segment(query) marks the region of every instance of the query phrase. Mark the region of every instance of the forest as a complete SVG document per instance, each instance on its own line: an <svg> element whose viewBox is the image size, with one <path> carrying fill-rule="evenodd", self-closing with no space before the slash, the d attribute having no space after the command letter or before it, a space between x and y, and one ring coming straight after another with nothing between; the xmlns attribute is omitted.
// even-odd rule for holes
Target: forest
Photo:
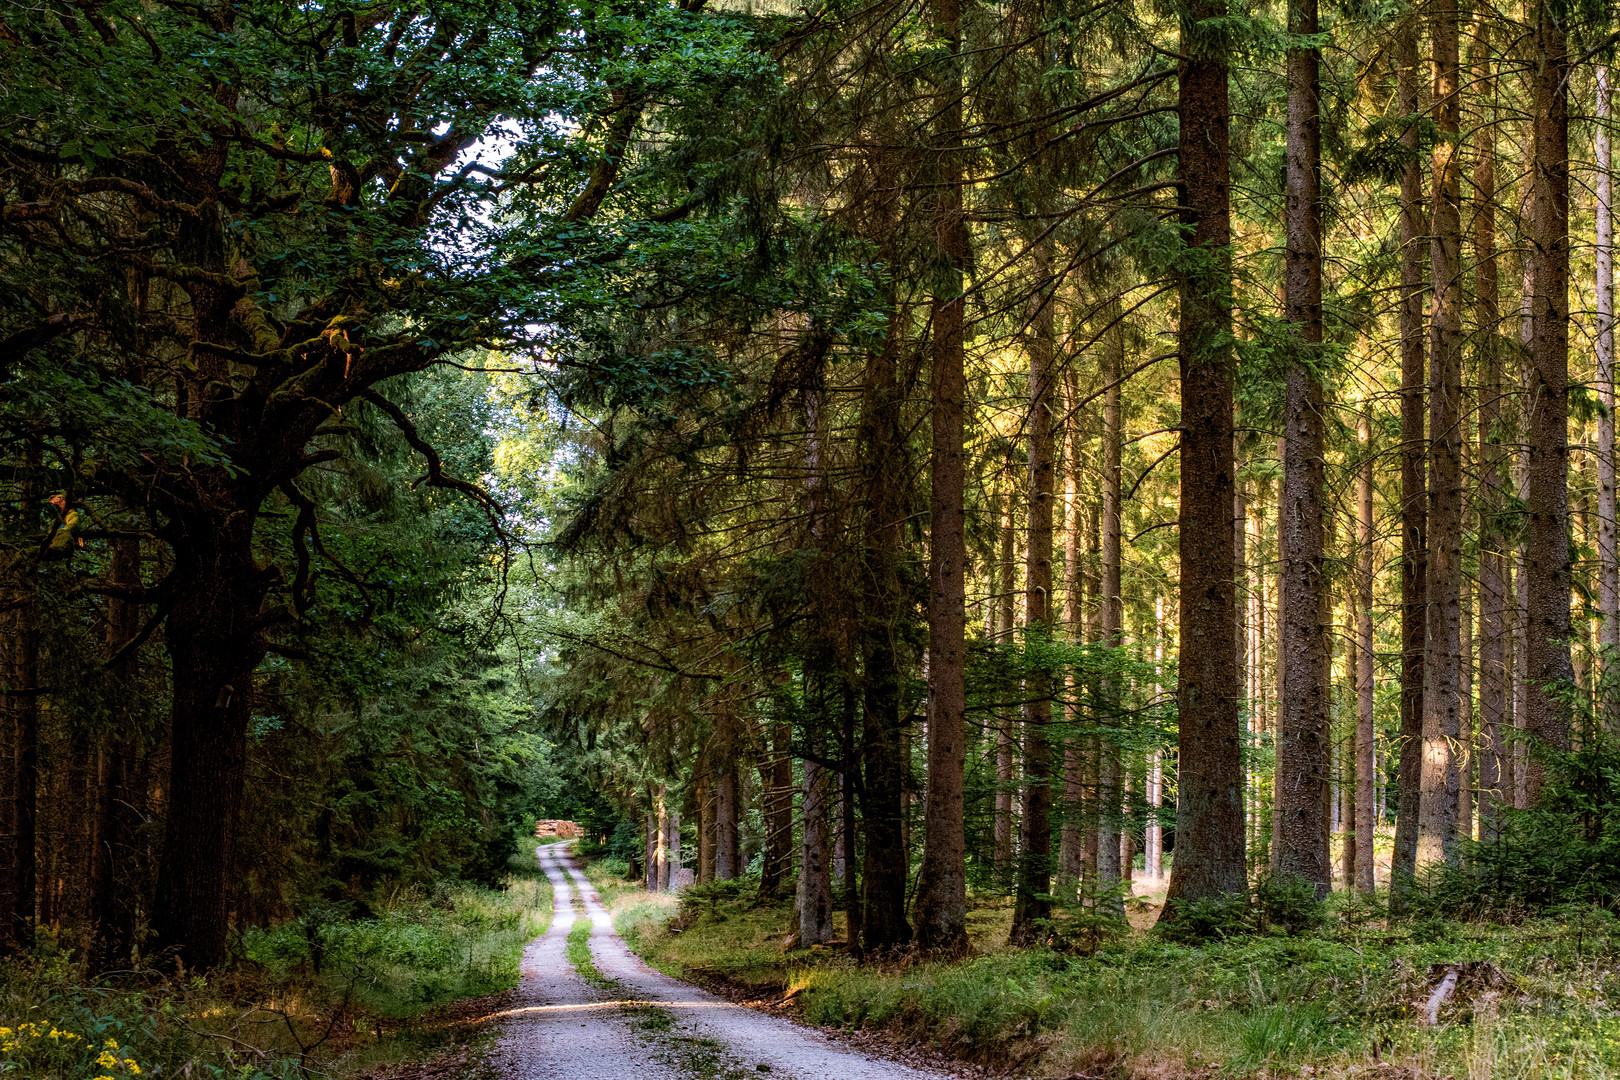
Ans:
<svg viewBox="0 0 1620 1080"><path fill-rule="evenodd" d="M44 0L0 6L0 1075L93 1080L139 1075L518 1078L471 1005L518 991L526 944L585 901L535 844L537 818L581 824L572 852L627 944L659 970L823 1027L889 1041L958 1076L1620 1077L1620 541L1616 532L1613 65L1620 19L1603 0ZM602 995L618 984L569 931L567 961ZM699 1054L668 1076L733 1076Z"/></svg>

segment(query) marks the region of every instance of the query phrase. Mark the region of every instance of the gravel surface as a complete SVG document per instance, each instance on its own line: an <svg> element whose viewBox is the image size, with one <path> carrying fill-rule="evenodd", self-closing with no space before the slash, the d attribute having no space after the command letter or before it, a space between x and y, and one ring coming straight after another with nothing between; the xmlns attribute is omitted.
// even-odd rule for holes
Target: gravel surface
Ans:
<svg viewBox="0 0 1620 1080"><path fill-rule="evenodd" d="M797 1023L751 1010L654 971L637 958L613 930L610 917L561 844L536 848L537 859L554 888L554 919L547 933L529 945L523 957L521 980L510 1008L499 1015L503 1030L493 1062L507 1080L623 1080L655 1077L676 1080L739 1080L743 1077L784 1077L796 1080L945 1080L945 1075L868 1057ZM567 959L567 938L576 921L576 902L591 925L589 944L596 971L588 981Z"/></svg>

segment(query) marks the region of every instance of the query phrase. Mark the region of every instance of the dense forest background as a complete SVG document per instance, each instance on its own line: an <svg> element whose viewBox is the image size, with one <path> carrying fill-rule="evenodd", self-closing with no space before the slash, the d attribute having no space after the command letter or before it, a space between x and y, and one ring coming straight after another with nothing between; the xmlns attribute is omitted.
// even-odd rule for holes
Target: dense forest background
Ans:
<svg viewBox="0 0 1620 1080"><path fill-rule="evenodd" d="M756 4L451 0L406 4L80 0L8 8L0 19L0 619L0 947L62 950L89 975L143 961L216 969L241 959L245 932L301 919L367 919L403 890L499 879L536 817L573 818L647 887L743 879L764 900L792 897L794 944L961 952L971 904L1010 903L1012 942L1086 949L1124 927L1126 899L1164 888L1164 921L1196 939L1309 919L1332 888L1374 895L1387 913L1498 914L1617 899L1613 674L1620 623L1614 481L1610 11L1600 2L1096 3Z"/></svg>

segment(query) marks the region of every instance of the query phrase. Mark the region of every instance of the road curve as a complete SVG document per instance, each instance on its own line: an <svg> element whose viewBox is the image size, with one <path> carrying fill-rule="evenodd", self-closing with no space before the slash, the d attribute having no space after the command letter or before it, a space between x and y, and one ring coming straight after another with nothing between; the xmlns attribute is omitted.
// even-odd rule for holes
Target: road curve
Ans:
<svg viewBox="0 0 1620 1080"><path fill-rule="evenodd" d="M526 947L514 1004L500 1015L501 1036L492 1062L506 1080L624 1080L650 1078L710 1080L746 1075L797 1080L946 1080L943 1075L865 1056L803 1026L740 1006L657 972L643 963L613 930L610 917L562 844L536 848L537 859L554 889L554 919L547 933ZM596 971L588 981L568 959L567 939L576 922L576 904L590 924L589 948Z"/></svg>

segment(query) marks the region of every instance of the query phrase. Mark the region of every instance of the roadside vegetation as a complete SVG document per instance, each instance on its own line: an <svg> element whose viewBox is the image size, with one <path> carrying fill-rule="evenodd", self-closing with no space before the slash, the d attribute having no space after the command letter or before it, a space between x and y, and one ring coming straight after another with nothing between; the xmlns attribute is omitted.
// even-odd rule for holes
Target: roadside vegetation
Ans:
<svg viewBox="0 0 1620 1080"><path fill-rule="evenodd" d="M792 903L758 901L755 878L692 886L675 902L614 883L616 922L634 949L664 972L703 983L772 1011L786 1010L817 1026L878 1031L1008 1075L1039 1077L1363 1077L1490 1080L1605 1078L1620 1071L1620 919L1590 903L1565 904L1505 919L1448 919L1443 910L1456 899L1439 883L1418 898L1412 918L1389 919L1384 894L1369 900L1337 893L1324 905L1262 884L1249 911L1206 915L1203 941L1150 929L1158 904L1139 898L1130 920L1093 950L1008 947L1009 900L981 900L969 910L970 955L958 961L924 961L911 954L858 963L841 945L786 952ZM1429 1019L1430 1000L1451 975L1454 984ZM597 863L592 880L608 877Z"/></svg>
<svg viewBox="0 0 1620 1080"><path fill-rule="evenodd" d="M443 1076L476 1075L491 1029L477 1022L498 1006L498 994L516 984L523 947L550 926L552 886L538 871L531 856L514 855L500 887L457 884L401 892L374 907L368 917L347 917L339 907L314 908L272 928L251 930L239 937L235 962L208 977L149 967L117 972L87 984L70 953L46 941L33 958L0 967L0 1075L45 1080L186 1076L262 1080L273 1077Z"/></svg>

